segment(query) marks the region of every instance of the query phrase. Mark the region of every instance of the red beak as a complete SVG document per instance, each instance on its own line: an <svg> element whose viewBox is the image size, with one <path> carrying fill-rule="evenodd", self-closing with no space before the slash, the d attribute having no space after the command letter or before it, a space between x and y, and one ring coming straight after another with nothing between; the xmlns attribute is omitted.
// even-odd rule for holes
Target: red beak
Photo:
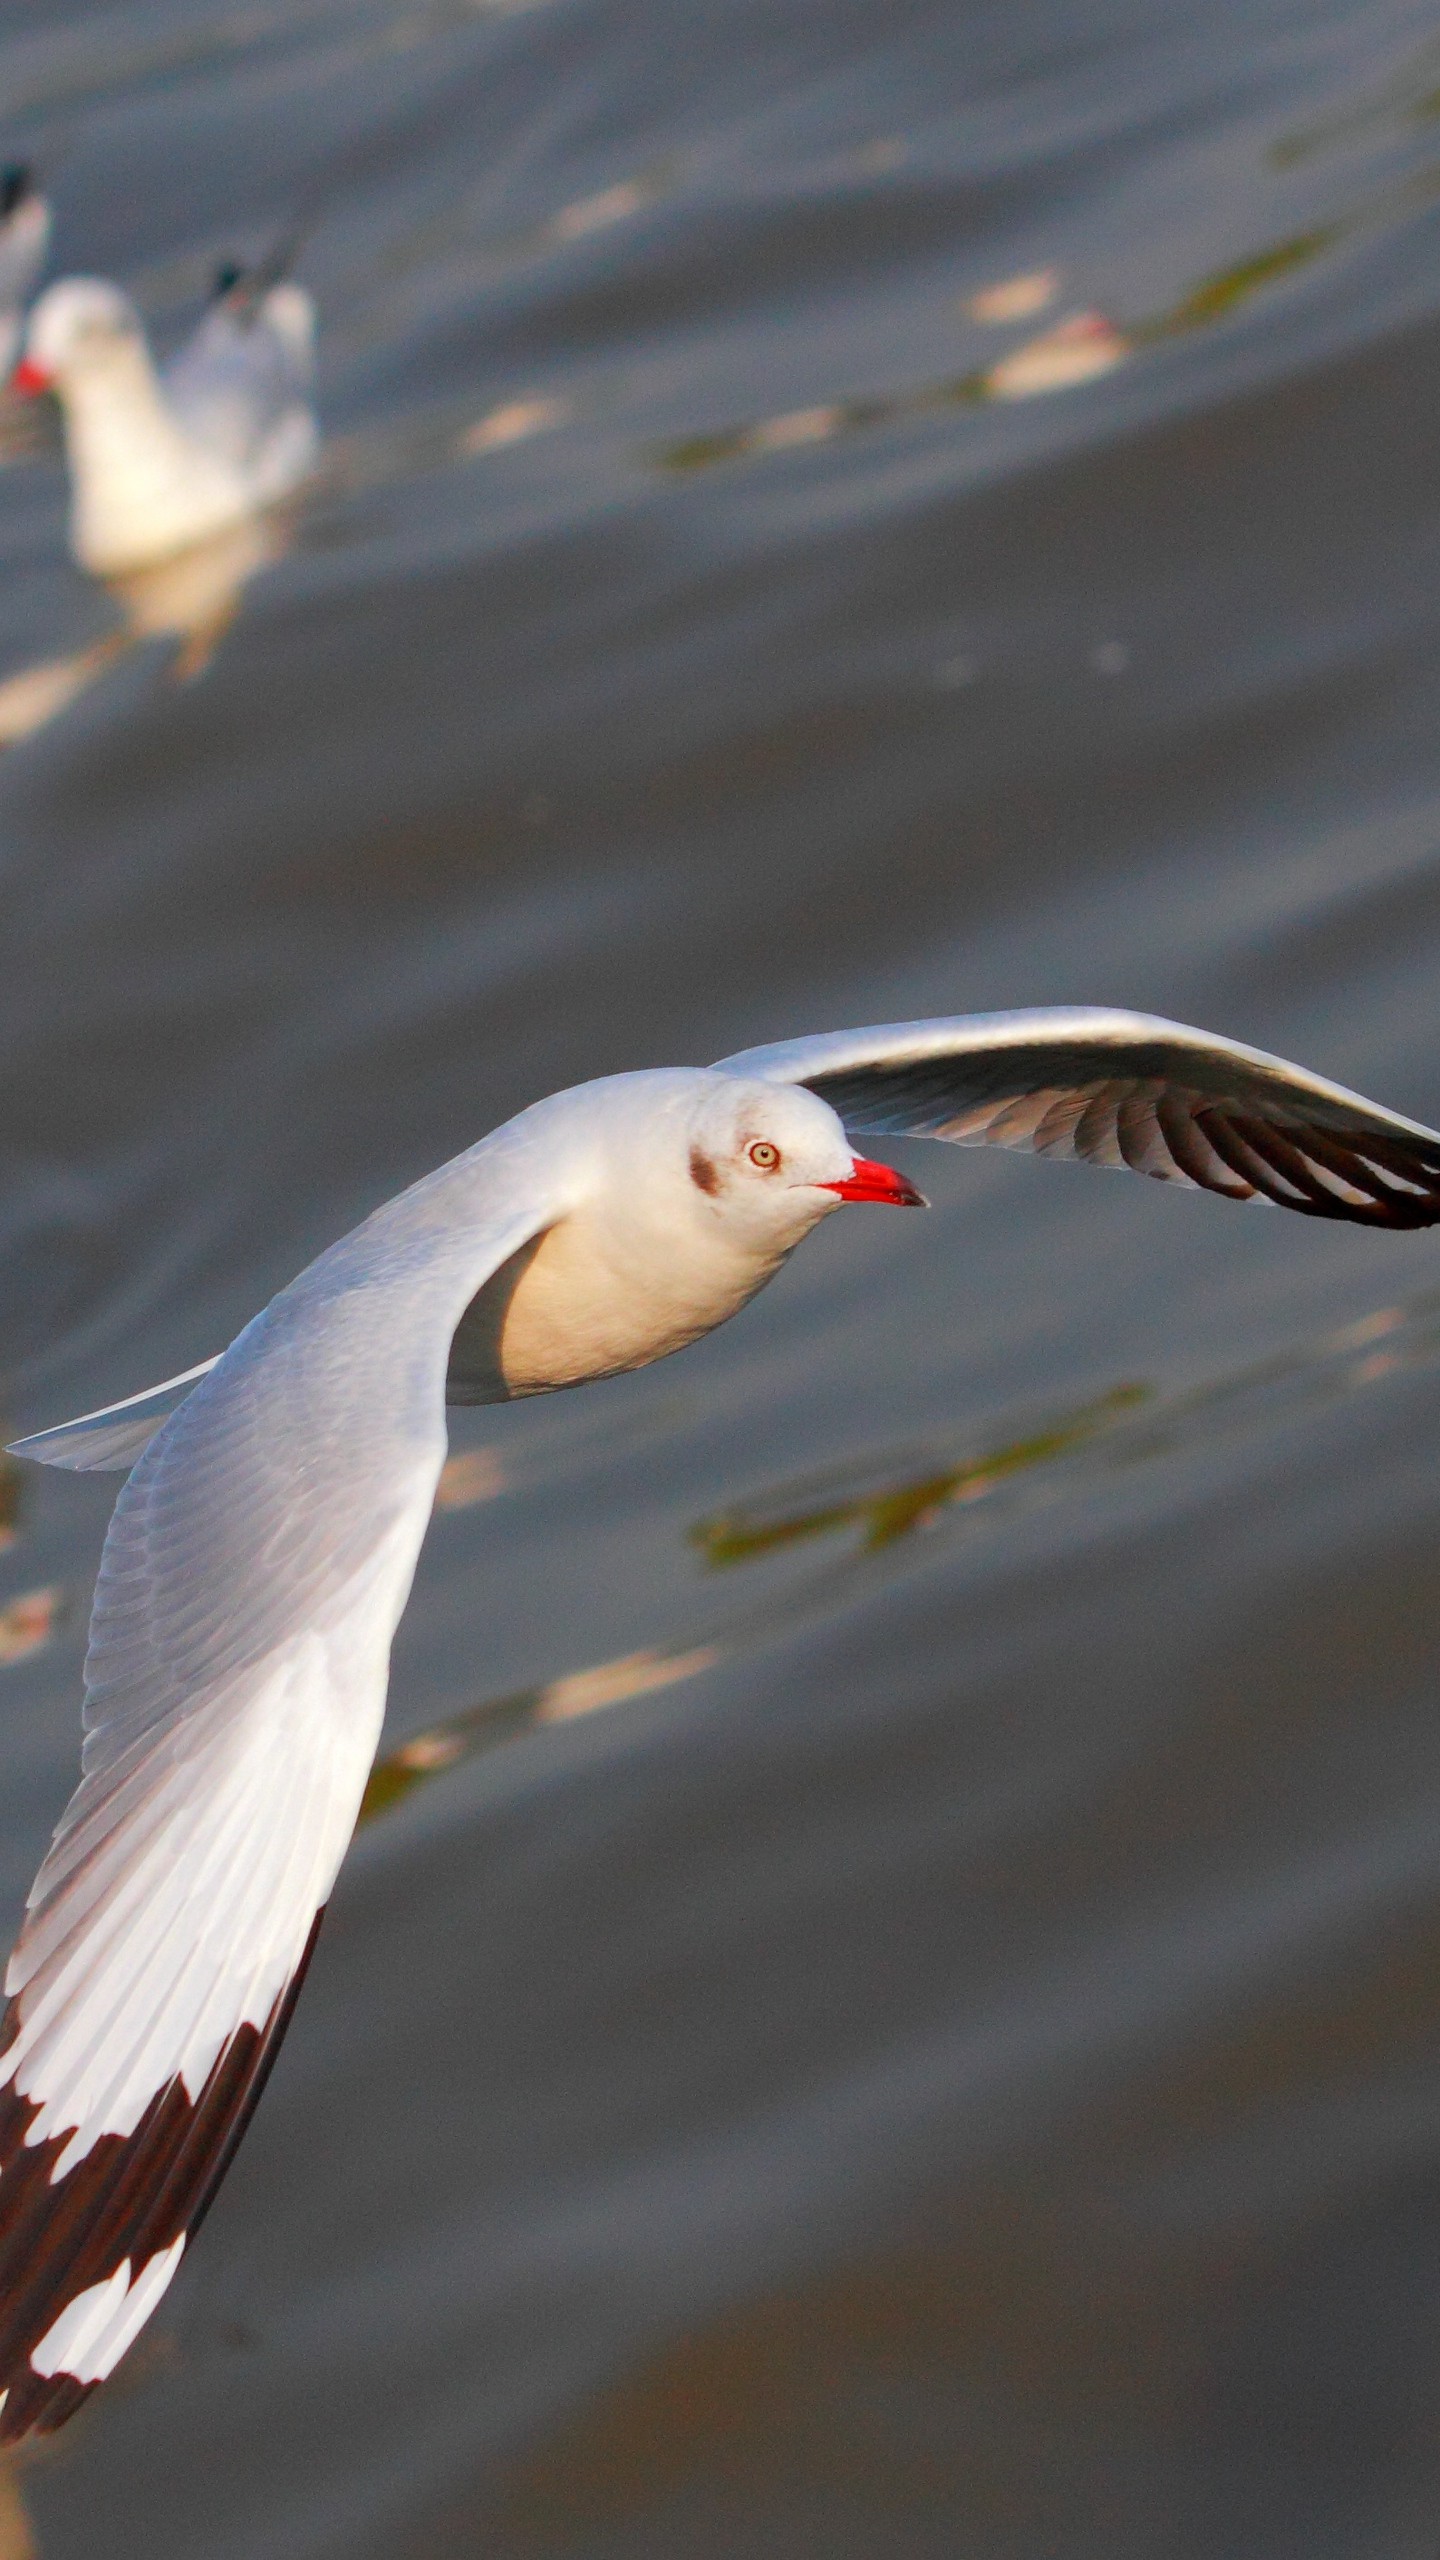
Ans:
<svg viewBox="0 0 1440 2560"><path fill-rule="evenodd" d="M24 357L15 365L10 378L10 388L23 396L37 396L52 389L52 377L30 358Z"/></svg>
<svg viewBox="0 0 1440 2560"><path fill-rule="evenodd" d="M868 1202L900 1206L925 1207L929 1205L924 1196L898 1171L884 1164L855 1156L851 1175L847 1180L816 1186L830 1190L845 1202Z"/></svg>

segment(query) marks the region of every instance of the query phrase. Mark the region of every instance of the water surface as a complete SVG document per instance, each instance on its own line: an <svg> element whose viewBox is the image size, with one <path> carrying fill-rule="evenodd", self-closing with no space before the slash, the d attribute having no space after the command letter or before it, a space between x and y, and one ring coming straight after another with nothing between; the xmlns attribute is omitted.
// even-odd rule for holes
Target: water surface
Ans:
<svg viewBox="0 0 1440 2560"><path fill-rule="evenodd" d="M1440 42L1417 6L1103 0L481 4L12 1L0 47L3 142L51 178L60 269L116 272L173 344L220 256L260 249L297 202L314 214L300 269L320 302L325 481L270 551L110 596L65 563L61 474L43 454L0 473L1 1357L16 1428L123 1395L212 1352L308 1255L390 1190L558 1084L825 1026L1051 1000L1131 1003L1230 1031L1440 1121ZM1440 1354L1435 1247L1004 1157L914 1148L928 1219L838 1218L735 1326L672 1364L546 1403L468 1417L397 1649L385 1761L272 2089L195 2254L123 2375L21 2478L43 2560L675 2560L1231 2560L1432 2560L1440 2535ZM40 1475L3 1488L1 1893L9 1926L75 1770L82 1625L114 1483Z"/></svg>

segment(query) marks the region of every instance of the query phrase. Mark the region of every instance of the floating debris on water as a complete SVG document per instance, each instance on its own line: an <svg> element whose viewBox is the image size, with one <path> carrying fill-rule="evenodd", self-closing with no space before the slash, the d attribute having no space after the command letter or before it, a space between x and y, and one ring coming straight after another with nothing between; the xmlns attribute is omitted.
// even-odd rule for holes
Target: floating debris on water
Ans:
<svg viewBox="0 0 1440 2560"><path fill-rule="evenodd" d="M653 199L654 188L634 179L614 184L586 198L575 201L555 214L545 226L546 237L567 243L582 238L628 218Z"/></svg>
<svg viewBox="0 0 1440 2560"><path fill-rule="evenodd" d="M748 424L732 426L682 438L658 449L651 457L660 467L673 471L689 471L755 454L768 454L829 440L840 435L880 424L902 413L904 400L868 398L826 403Z"/></svg>
<svg viewBox="0 0 1440 2560"><path fill-rule="evenodd" d="M983 380L990 398L1012 401L1058 392L1093 380L1121 365L1132 352L1130 339L1102 312L1094 309L1077 312L1019 347L988 370Z"/></svg>
<svg viewBox="0 0 1440 2560"><path fill-rule="evenodd" d="M863 1549L873 1552L932 1524L945 1506L982 1499L1011 1477L1071 1453L1145 1400L1150 1391L1139 1384L1125 1384L1055 1425L899 1482L891 1481L852 1495L792 1507L782 1496L775 1510L762 1505L729 1512L697 1525L689 1535L709 1565L726 1568L837 1530L859 1529Z"/></svg>
<svg viewBox="0 0 1440 2560"><path fill-rule="evenodd" d="M662 470L688 472L950 410L1024 400L1083 386L1104 377L1155 344L1235 315L1253 296L1285 281L1352 235L1419 211L1440 191L1440 172L1426 172L1422 178L1356 208L1344 218L1301 234L1291 235L1200 280L1168 308L1123 326L1095 307L1075 312L1015 348L991 366L895 391L832 400L772 417L688 434L652 449L647 458ZM1046 269L987 290L964 305L967 315L993 322L1027 316L1013 299L1007 312L991 298L1032 290L1059 271Z"/></svg>
<svg viewBox="0 0 1440 2560"><path fill-rule="evenodd" d="M461 456L476 457L521 441L564 424L570 416L570 404L558 398L535 397L502 403L461 433L455 448Z"/></svg>
<svg viewBox="0 0 1440 2560"><path fill-rule="evenodd" d="M46 1646L53 1638L62 1615L64 1594L61 1586L52 1584L21 1595L0 1610L0 1667L11 1666Z"/></svg>
<svg viewBox="0 0 1440 2560"><path fill-rule="evenodd" d="M939 1522L945 1513L1007 1495L1052 1499L1068 1484L1092 1481L1095 1463L1124 1467L1266 1422L1273 1423L1440 1360L1440 1292L1426 1292L1405 1306L1384 1308L1297 1348L1171 1395L1137 1384L1122 1385L1079 1411L992 1449L952 1461L915 1457L912 1473L901 1473L896 1458L852 1465L720 1514L692 1529L689 1537L709 1566L724 1568L764 1558L811 1539L858 1531L852 1554L871 1555Z"/></svg>
<svg viewBox="0 0 1440 2560"><path fill-rule="evenodd" d="M723 1568L774 1557L810 1541L850 1533L846 1555L675 1646L645 1648L484 1701L405 1739L376 1763L365 1792L358 1825L378 1819L421 1785L528 1731L570 1721L695 1677L741 1650L784 1634L805 1616L834 1605L837 1569L847 1590L857 1570L883 1572L915 1536L977 1513L988 1516L1094 1488L1097 1467L1121 1471L1248 1428L1274 1424L1440 1359L1440 1291L1430 1291L1405 1304L1385 1306L1291 1350L1171 1395L1130 1382L1038 1428L945 1462L936 1452L904 1472L897 1458L861 1460L698 1523L689 1536L706 1565Z"/></svg>
<svg viewBox="0 0 1440 2560"><path fill-rule="evenodd" d="M438 1725L410 1737L374 1764L357 1820L357 1829L394 1807L422 1783L535 1726L572 1721L584 1715L681 1682L713 1666L722 1657L723 1646L711 1641L674 1652L648 1648L479 1704Z"/></svg>
<svg viewBox="0 0 1440 2560"><path fill-rule="evenodd" d="M1059 292L1060 270L1053 265L1014 276L973 293L961 305L970 318L987 325L1004 325L1034 316L1049 306Z"/></svg>
<svg viewBox="0 0 1440 2560"><path fill-rule="evenodd" d="M1154 336L1175 334L1222 319L1257 292L1303 268L1339 242L1348 226L1335 223L1289 238L1202 281L1177 303L1170 312L1147 325L1144 335Z"/></svg>
<svg viewBox="0 0 1440 2560"><path fill-rule="evenodd" d="M719 1650L714 1644L697 1646L681 1654L668 1655L649 1648L556 1680L539 1693L535 1720L544 1723L565 1721L696 1675L719 1660Z"/></svg>
<svg viewBox="0 0 1440 2560"><path fill-rule="evenodd" d="M750 432L751 449L760 452L783 450L792 447L824 441L840 432L846 422L844 407L839 404L825 404L783 414L761 422Z"/></svg>

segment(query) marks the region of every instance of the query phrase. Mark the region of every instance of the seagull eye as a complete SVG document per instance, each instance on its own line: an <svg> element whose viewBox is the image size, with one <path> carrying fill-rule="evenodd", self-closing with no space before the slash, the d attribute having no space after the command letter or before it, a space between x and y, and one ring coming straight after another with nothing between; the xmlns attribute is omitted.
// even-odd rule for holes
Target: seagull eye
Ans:
<svg viewBox="0 0 1440 2560"><path fill-rule="evenodd" d="M780 1163L780 1151L772 1142L757 1139L748 1149L749 1160L759 1169L767 1173L776 1170Z"/></svg>

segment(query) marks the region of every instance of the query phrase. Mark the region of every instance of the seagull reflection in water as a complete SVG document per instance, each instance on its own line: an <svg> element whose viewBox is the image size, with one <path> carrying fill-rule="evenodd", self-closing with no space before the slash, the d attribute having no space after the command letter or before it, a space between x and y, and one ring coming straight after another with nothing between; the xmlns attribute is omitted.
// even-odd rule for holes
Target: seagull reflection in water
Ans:
<svg viewBox="0 0 1440 2560"><path fill-rule="evenodd" d="M122 615L119 626L76 650L40 662L0 680L0 747L14 745L54 720L104 674L149 643L166 650L166 672L172 682L188 682L204 674L236 618L246 586L256 574L284 555L294 542L297 518L292 508L242 521L201 544L161 561L101 580Z"/></svg>

